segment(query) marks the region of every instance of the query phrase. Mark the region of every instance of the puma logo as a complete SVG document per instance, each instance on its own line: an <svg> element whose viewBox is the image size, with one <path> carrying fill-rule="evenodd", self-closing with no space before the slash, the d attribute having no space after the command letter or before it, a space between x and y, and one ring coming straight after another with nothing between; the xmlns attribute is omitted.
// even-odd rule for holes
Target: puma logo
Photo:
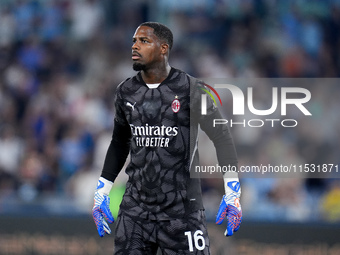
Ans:
<svg viewBox="0 0 340 255"><path fill-rule="evenodd" d="M129 101L128 103L127 101L126 106L131 107L132 111L134 111L136 102L133 104L132 105Z"/></svg>

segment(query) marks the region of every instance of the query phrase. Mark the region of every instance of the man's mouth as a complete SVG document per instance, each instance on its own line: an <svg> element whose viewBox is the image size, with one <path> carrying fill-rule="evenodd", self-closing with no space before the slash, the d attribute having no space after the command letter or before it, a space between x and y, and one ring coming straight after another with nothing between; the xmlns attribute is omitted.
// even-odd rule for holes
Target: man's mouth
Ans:
<svg viewBox="0 0 340 255"><path fill-rule="evenodd" d="M138 52L134 51L132 53L132 60L137 60L141 58L141 56Z"/></svg>

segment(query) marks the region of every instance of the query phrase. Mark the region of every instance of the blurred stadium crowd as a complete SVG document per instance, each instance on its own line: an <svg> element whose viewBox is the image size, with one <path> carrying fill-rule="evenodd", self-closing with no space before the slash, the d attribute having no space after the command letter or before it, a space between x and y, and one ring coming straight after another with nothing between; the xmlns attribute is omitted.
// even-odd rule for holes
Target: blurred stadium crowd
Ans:
<svg viewBox="0 0 340 255"><path fill-rule="evenodd" d="M166 0L155 1L65 0L0 0L0 213L16 213L32 205L54 214L63 211L89 213L92 206L93 193L111 136L114 113L113 97L115 88L122 80L134 74L130 60L132 36L138 24L149 19L165 23L174 31L175 43L170 59L171 65L198 77L228 78L233 77L259 77L278 78L282 77L335 78L340 77L340 1L322 0L249 0L241 1L219 0L182 1ZM303 163L329 163L340 164L339 137L340 128L339 109L340 87L323 88L316 85L310 89L314 99L313 114L318 119L318 126L306 123L288 133L273 129L270 135L264 130L246 134L242 131L232 130L242 164L254 165L264 162L271 162L276 157ZM244 178L242 203L245 216L252 219L275 220L340 220L340 183L335 179L294 179ZM214 218L212 208L217 208L223 190L222 183L213 179L207 179L202 181L208 218ZM322 123L326 114L328 122Z"/></svg>

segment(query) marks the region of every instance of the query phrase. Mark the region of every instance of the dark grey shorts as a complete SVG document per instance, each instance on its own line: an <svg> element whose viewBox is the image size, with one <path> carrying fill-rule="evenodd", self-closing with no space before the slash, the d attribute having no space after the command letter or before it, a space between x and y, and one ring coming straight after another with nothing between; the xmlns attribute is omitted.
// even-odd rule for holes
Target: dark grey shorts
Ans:
<svg viewBox="0 0 340 255"><path fill-rule="evenodd" d="M205 215L203 210L194 212L184 218L161 221L155 221L135 220L125 214L118 216L115 233L115 255L149 255L156 254L158 249L160 249L163 255L200 254L205 255L210 254L209 247L209 239L206 224Z"/></svg>

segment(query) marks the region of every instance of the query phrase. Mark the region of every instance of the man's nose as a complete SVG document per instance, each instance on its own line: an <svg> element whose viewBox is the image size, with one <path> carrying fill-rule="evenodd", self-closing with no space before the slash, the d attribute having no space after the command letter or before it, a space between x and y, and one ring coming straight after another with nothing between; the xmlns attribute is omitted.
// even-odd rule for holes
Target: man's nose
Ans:
<svg viewBox="0 0 340 255"><path fill-rule="evenodd" d="M139 49L139 45L137 41L133 43L132 48L134 50L135 50Z"/></svg>

